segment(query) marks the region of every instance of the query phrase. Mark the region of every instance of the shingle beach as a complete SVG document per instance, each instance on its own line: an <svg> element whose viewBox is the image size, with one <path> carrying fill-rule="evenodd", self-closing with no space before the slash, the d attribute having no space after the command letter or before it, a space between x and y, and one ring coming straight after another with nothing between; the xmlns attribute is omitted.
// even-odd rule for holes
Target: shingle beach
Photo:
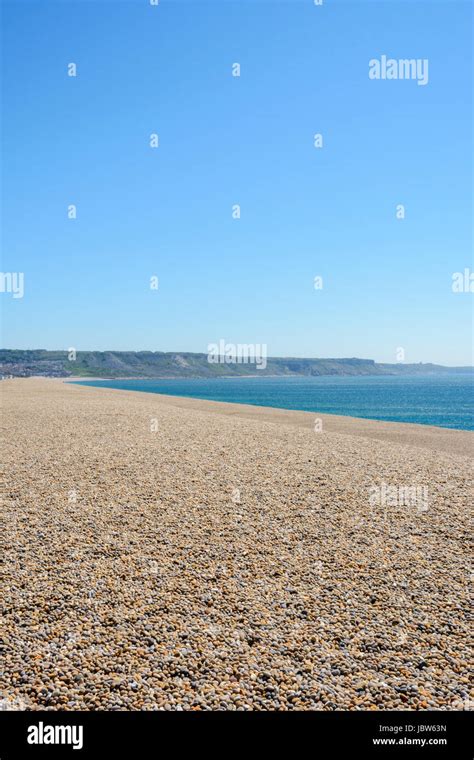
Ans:
<svg viewBox="0 0 474 760"><path fill-rule="evenodd" d="M468 595L470 578L469 513L474 433L421 426L379 422L78 386L51 379L28 378L2 381L4 487L3 492L3 622L5 646L0 698L5 709L52 710L386 710L469 709L473 705L468 676L472 655L469 648Z"/></svg>

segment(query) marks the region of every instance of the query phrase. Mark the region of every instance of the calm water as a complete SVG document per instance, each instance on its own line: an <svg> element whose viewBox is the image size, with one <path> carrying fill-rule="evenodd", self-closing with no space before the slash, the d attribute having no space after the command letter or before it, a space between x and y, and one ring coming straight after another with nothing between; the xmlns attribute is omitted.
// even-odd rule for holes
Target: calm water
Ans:
<svg viewBox="0 0 474 760"><path fill-rule="evenodd" d="M81 385L139 391L230 402L334 414L382 420L416 423L468 430L474 430L474 379L472 375L445 375L447 376L416 377L272 377L213 379L127 380L79 381Z"/></svg>

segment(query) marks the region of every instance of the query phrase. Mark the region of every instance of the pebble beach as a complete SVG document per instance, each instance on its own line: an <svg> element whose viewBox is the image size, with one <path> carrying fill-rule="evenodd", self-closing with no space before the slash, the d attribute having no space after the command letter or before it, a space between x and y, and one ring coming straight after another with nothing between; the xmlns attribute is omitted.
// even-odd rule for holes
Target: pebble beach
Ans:
<svg viewBox="0 0 474 760"><path fill-rule="evenodd" d="M329 416L298 412L73 385L58 379L21 378L1 381L4 482L2 503L4 668L0 680L0 701L4 710L465 710L474 706L468 675L473 656L469 646L470 516L474 432Z"/></svg>

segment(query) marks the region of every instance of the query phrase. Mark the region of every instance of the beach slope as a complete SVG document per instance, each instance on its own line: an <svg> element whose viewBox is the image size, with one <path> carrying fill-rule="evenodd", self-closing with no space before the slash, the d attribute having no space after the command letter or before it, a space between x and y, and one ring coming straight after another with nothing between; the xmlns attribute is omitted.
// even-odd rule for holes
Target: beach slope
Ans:
<svg viewBox="0 0 474 760"><path fill-rule="evenodd" d="M220 709L295 710L469 709L473 704L468 688L469 479L474 433L321 415L322 430L312 414L78 386L55 380L28 378L1 382L6 482L3 493L4 529L6 661L0 696L11 709Z"/></svg>

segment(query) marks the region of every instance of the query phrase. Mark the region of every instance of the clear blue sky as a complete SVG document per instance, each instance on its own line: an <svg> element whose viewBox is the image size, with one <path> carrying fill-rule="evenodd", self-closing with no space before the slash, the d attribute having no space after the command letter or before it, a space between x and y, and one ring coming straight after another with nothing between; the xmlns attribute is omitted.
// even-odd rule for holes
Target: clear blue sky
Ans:
<svg viewBox="0 0 474 760"><path fill-rule="evenodd" d="M144 1L23 2L3 3L4 48L3 271L25 272L25 294L21 300L3 292L3 347L24 348L206 351L208 342L267 343L269 356L356 356L394 362L396 347L404 347L407 361L472 364L472 294L451 292L452 273L472 266L472 4L468 2L368 2L327 0L318 8L311 0L232 2L161 0L157 8ZM367 62L384 54L396 58L429 58L429 83L422 87L415 81L371 81ZM406 219L398 221L394 212L400 202L406 206ZM325 147L315 150L312 135L322 132ZM149 134L159 133L160 148L149 148ZM77 204L77 220L67 219L67 205ZM69 62L77 63L77 78L66 76ZM241 220L232 219L232 204L241 204ZM234 62L241 63L241 78L230 75ZM160 277L158 292L148 286L152 275ZM323 290L312 287L316 275L323 276Z"/></svg>

